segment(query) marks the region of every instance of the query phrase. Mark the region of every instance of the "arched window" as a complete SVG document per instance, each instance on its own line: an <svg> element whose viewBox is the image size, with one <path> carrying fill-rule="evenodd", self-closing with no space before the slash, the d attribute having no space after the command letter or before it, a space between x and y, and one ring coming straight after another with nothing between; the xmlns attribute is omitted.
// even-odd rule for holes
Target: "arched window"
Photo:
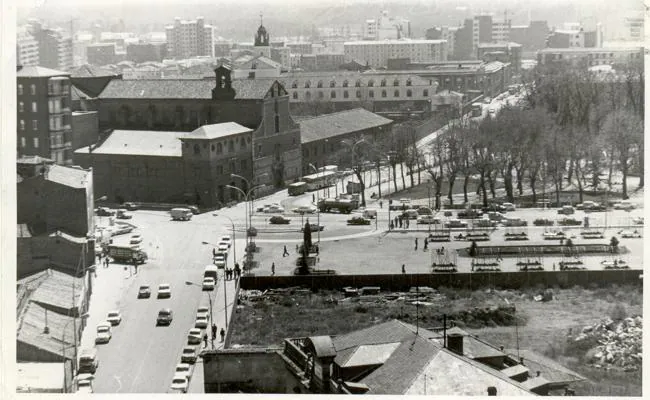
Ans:
<svg viewBox="0 0 650 400"><path fill-rule="evenodd" d="M323 86L323 82L319 80L317 83L317 88L322 88Z"/></svg>
<svg viewBox="0 0 650 400"><path fill-rule="evenodd" d="M293 81L292 86L292 88L296 88L298 87L298 83L297 81Z"/></svg>
<svg viewBox="0 0 650 400"><path fill-rule="evenodd" d="M228 146L228 150L229 152L233 152L234 150L234 143L232 139L230 141L229 139Z"/></svg>
<svg viewBox="0 0 650 400"><path fill-rule="evenodd" d="M211 147L212 152L215 152L216 148L214 144L212 144Z"/></svg>
<svg viewBox="0 0 650 400"><path fill-rule="evenodd" d="M195 155L199 155L200 153L200 146L198 144L194 144L193 148L194 152Z"/></svg>
<svg viewBox="0 0 650 400"><path fill-rule="evenodd" d="M369 96L370 98L374 98L374 91L372 90L369 91Z"/></svg>
<svg viewBox="0 0 650 400"><path fill-rule="evenodd" d="M348 98L349 96L349 94L347 90L345 91L344 92L344 98Z"/></svg>
<svg viewBox="0 0 650 400"><path fill-rule="evenodd" d="M305 94L305 98L308 102L311 98L311 94L310 92L306 92Z"/></svg>
<svg viewBox="0 0 650 400"><path fill-rule="evenodd" d="M383 87L387 86L386 85L386 79L382 79L380 85Z"/></svg>
<svg viewBox="0 0 650 400"><path fill-rule="evenodd" d="M412 97L412 90L410 89L408 89L406 93L407 97Z"/></svg>
<svg viewBox="0 0 650 400"><path fill-rule="evenodd" d="M399 86L399 80L397 79L395 79L393 83L393 86Z"/></svg>
<svg viewBox="0 0 650 400"><path fill-rule="evenodd" d="M412 82L411 78L408 78L406 82L406 86L412 86Z"/></svg>
<svg viewBox="0 0 650 400"><path fill-rule="evenodd" d="M361 91L359 90L356 91L356 96L357 98L361 98Z"/></svg>
<svg viewBox="0 0 650 400"><path fill-rule="evenodd" d="M310 82L308 79L305 83L305 88L310 88L311 83Z"/></svg>
<svg viewBox="0 0 650 400"><path fill-rule="evenodd" d="M344 80L343 85L343 87L348 87L348 80Z"/></svg>
<svg viewBox="0 0 650 400"><path fill-rule="evenodd" d="M395 90L394 93L394 97L399 97L400 93L399 90Z"/></svg>
<svg viewBox="0 0 650 400"><path fill-rule="evenodd" d="M428 97L429 96L429 92L428 89L424 89L423 91L423 95L424 97Z"/></svg>
<svg viewBox="0 0 650 400"><path fill-rule="evenodd" d="M386 90L382 90L382 94L381 92L382 98L383 98L387 97L387 93Z"/></svg>
<svg viewBox="0 0 650 400"><path fill-rule="evenodd" d="M329 84L330 88L334 88L336 85L336 83L333 79Z"/></svg>
<svg viewBox="0 0 650 400"><path fill-rule="evenodd" d="M217 154L221 154L223 151L223 147L221 143L217 143L216 148L216 150Z"/></svg>
<svg viewBox="0 0 650 400"><path fill-rule="evenodd" d="M368 87L373 87L374 85L374 79L373 81L372 79L368 81Z"/></svg>
<svg viewBox="0 0 650 400"><path fill-rule="evenodd" d="M240 147L241 149L245 149L246 147L246 141L244 137L241 137L240 142Z"/></svg>
<svg viewBox="0 0 650 400"><path fill-rule="evenodd" d="M293 92L292 96L294 100L295 99L298 99L298 94L297 92Z"/></svg>
<svg viewBox="0 0 650 400"><path fill-rule="evenodd" d="M330 97L333 99L337 98L336 97L336 92L332 90L330 94Z"/></svg>
<svg viewBox="0 0 650 400"><path fill-rule="evenodd" d="M318 94L319 99L323 99L324 98L324 94L323 91L319 91Z"/></svg>
<svg viewBox="0 0 650 400"><path fill-rule="evenodd" d="M359 87L361 86L361 82L360 80L356 80L355 85L355 87Z"/></svg>

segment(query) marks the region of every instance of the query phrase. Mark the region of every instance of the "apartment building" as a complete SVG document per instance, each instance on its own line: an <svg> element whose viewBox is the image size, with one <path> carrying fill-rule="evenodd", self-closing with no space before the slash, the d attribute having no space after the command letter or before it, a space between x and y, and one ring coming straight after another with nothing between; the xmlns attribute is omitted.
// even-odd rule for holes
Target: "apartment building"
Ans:
<svg viewBox="0 0 650 400"><path fill-rule="evenodd" d="M39 50L38 43L25 27L19 27L17 30L16 53L17 65L28 66L36 66L39 62Z"/></svg>
<svg viewBox="0 0 650 400"><path fill-rule="evenodd" d="M98 43L86 46L86 55L88 64L99 66L107 65L116 63L116 45L113 43Z"/></svg>
<svg viewBox="0 0 650 400"><path fill-rule="evenodd" d="M582 65L586 67L602 65L628 64L632 62L643 60L643 47L638 47L589 48L549 48L543 49L538 52L537 58L540 65L554 63L568 63L575 66Z"/></svg>
<svg viewBox="0 0 650 400"><path fill-rule="evenodd" d="M199 56L206 56L213 57L214 51L213 26L205 24L203 17L199 17L195 20L187 21L176 18L174 24L166 27L167 49L168 56L177 59L184 59Z"/></svg>
<svg viewBox="0 0 650 400"><path fill-rule="evenodd" d="M407 38L411 38L411 25L409 20L401 17L392 17L388 15L388 11L384 11L376 18L364 20L362 36L364 40L391 40Z"/></svg>
<svg viewBox="0 0 650 400"><path fill-rule="evenodd" d="M39 65L43 67L63 71L69 71L73 66L73 49L72 38L68 36L60 29L50 29L44 28L38 21L30 21L28 30L38 43Z"/></svg>
<svg viewBox="0 0 650 400"><path fill-rule="evenodd" d="M447 61L447 42L444 40L407 40L388 40L366 41L353 41L344 43L344 53L347 59L355 60L363 64L367 64L375 68L386 67L389 58L408 58L412 61L416 62L421 61Z"/></svg>
<svg viewBox="0 0 650 400"><path fill-rule="evenodd" d="M17 72L17 137L18 157L25 155L36 155L54 160L58 164L70 164L72 160L71 95L69 73L36 66L29 66L20 68Z"/></svg>

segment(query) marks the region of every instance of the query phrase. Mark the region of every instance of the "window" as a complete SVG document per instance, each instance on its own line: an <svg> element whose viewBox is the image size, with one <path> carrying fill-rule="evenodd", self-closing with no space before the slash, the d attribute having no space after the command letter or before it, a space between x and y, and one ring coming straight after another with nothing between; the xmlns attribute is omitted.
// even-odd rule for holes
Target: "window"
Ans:
<svg viewBox="0 0 650 400"><path fill-rule="evenodd" d="M246 159L242 159L241 161L240 159L240 168L241 170L245 170L247 167L247 161Z"/></svg>
<svg viewBox="0 0 650 400"><path fill-rule="evenodd" d="M399 86L399 80L397 79L395 79L393 83L393 86Z"/></svg>
<svg viewBox="0 0 650 400"><path fill-rule="evenodd" d="M198 144L194 144L193 150L195 155L199 155L200 153L200 148Z"/></svg>
<svg viewBox="0 0 650 400"><path fill-rule="evenodd" d="M293 87L294 89L298 87L298 83L297 81L293 81L292 85L292 89Z"/></svg>
<svg viewBox="0 0 650 400"><path fill-rule="evenodd" d="M382 79L381 82L381 86L384 87L386 86L386 79Z"/></svg>
<svg viewBox="0 0 650 400"><path fill-rule="evenodd" d="M406 85L407 86L412 86L412 82L410 78L408 80L407 78Z"/></svg>
<svg viewBox="0 0 650 400"><path fill-rule="evenodd" d="M321 88L323 87L323 83L322 81L318 81L317 84L317 88Z"/></svg>
<svg viewBox="0 0 650 400"><path fill-rule="evenodd" d="M33 130L38 130L38 121L36 120L32 120L32 124Z"/></svg>
<svg viewBox="0 0 650 400"><path fill-rule="evenodd" d="M23 95L23 86L22 84L19 84L17 85L18 95Z"/></svg>
<svg viewBox="0 0 650 400"><path fill-rule="evenodd" d="M373 87L374 85L374 80L369 80L368 83L368 87Z"/></svg>
<svg viewBox="0 0 650 400"><path fill-rule="evenodd" d="M323 91L319 91L318 94L319 99L323 99L324 98L324 94Z"/></svg>
<svg viewBox="0 0 650 400"><path fill-rule="evenodd" d="M356 91L356 96L357 98L361 98L361 91L359 90Z"/></svg>
<svg viewBox="0 0 650 400"><path fill-rule="evenodd" d="M310 88L310 82L309 80L305 82L305 88Z"/></svg>
<svg viewBox="0 0 650 400"><path fill-rule="evenodd" d="M279 112L279 107L277 99L274 102L274 111L277 115Z"/></svg>
<svg viewBox="0 0 650 400"><path fill-rule="evenodd" d="M370 98L374 98L374 91L372 90L369 91L369 96Z"/></svg>
<svg viewBox="0 0 650 400"><path fill-rule="evenodd" d="M275 118L275 133L279 133L280 129L280 120L278 115L276 115ZM321 94L323 93L321 92L320 92Z"/></svg>
<svg viewBox="0 0 650 400"><path fill-rule="evenodd" d="M330 80L329 86L330 84L330 88L334 88L336 85L336 83L333 79L331 82Z"/></svg>
<svg viewBox="0 0 650 400"><path fill-rule="evenodd" d="M355 87L360 87L361 85L361 81L359 80L358 79L355 83Z"/></svg>
<svg viewBox="0 0 650 400"><path fill-rule="evenodd" d="M394 93L394 97L399 97L400 93L399 90L395 90Z"/></svg>
<svg viewBox="0 0 650 400"><path fill-rule="evenodd" d="M343 92L344 98L348 98L349 96L349 94L347 90Z"/></svg>
<svg viewBox="0 0 650 400"><path fill-rule="evenodd" d="M297 92L293 92L292 97L293 95L293 99L298 99L298 94Z"/></svg>
<svg viewBox="0 0 650 400"><path fill-rule="evenodd" d="M31 84L31 95L36 95L36 86L35 84Z"/></svg>
<svg viewBox="0 0 650 400"><path fill-rule="evenodd" d="M246 147L246 139L243 137L241 137L240 142L240 147L241 149L245 149Z"/></svg>
<svg viewBox="0 0 650 400"><path fill-rule="evenodd" d="M344 80L343 85L343 87L348 87L348 81L346 80Z"/></svg>
<svg viewBox="0 0 650 400"><path fill-rule="evenodd" d="M35 148L39 148L39 138L35 138L37 137L33 138L33 147Z"/></svg>
<svg viewBox="0 0 650 400"><path fill-rule="evenodd" d="M263 146L259 145L257 147L257 157L262 157L262 147Z"/></svg>
<svg viewBox="0 0 650 400"><path fill-rule="evenodd" d="M229 139L228 146L228 150L229 152L233 152L234 150L234 143L232 139L230 141Z"/></svg>
<svg viewBox="0 0 650 400"><path fill-rule="evenodd" d="M331 91L330 95L331 99L335 99L336 97L336 93L335 91Z"/></svg>
<svg viewBox="0 0 650 400"><path fill-rule="evenodd" d="M18 111L20 112L24 112L24 104L23 102L19 102L18 107Z"/></svg>
<svg viewBox="0 0 650 400"><path fill-rule="evenodd" d="M308 102L311 98L311 94L310 92L306 92L305 94L305 98Z"/></svg>
<svg viewBox="0 0 650 400"><path fill-rule="evenodd" d="M428 89L424 89L423 92L423 97L427 97L429 96L429 92Z"/></svg>
<svg viewBox="0 0 650 400"><path fill-rule="evenodd" d="M407 97L412 97L412 93L411 89L408 89L406 93Z"/></svg>
<svg viewBox="0 0 650 400"><path fill-rule="evenodd" d="M26 147L26 139L25 137L21 137L21 147L24 147L22 148Z"/></svg>
<svg viewBox="0 0 650 400"><path fill-rule="evenodd" d="M386 90L382 90L382 93L381 94L383 98L387 97L387 94Z"/></svg>

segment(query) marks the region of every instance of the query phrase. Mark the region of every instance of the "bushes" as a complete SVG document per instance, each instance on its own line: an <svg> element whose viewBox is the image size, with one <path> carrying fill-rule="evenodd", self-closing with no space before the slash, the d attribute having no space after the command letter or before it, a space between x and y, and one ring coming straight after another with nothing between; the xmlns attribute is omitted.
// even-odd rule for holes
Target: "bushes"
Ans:
<svg viewBox="0 0 650 400"><path fill-rule="evenodd" d="M611 319L615 321L619 321L625 319L627 316L627 311L625 307L622 303L617 303L609 309L608 314L608 315Z"/></svg>

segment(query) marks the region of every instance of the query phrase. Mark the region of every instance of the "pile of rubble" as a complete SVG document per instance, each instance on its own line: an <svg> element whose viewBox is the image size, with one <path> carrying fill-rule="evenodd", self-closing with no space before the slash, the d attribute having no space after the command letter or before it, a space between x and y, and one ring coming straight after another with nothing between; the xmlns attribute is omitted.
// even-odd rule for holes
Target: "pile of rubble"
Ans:
<svg viewBox="0 0 650 400"><path fill-rule="evenodd" d="M598 368L607 367L616 367L621 368L627 371L636 371L642 366L642 316L628 317L621 321L615 322L609 318L593 325L584 327L581 332L574 340L575 342L594 341L599 344L587 353L593 366Z"/></svg>

